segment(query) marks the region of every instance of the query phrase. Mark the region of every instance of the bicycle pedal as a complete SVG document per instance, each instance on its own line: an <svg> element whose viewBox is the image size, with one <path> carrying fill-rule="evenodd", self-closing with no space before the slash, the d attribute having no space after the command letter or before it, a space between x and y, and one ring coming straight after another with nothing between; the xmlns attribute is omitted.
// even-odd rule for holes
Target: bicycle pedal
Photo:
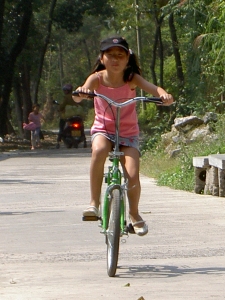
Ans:
<svg viewBox="0 0 225 300"><path fill-rule="evenodd" d="M99 221L100 218L97 216L83 216L82 219L84 221Z"/></svg>
<svg viewBox="0 0 225 300"><path fill-rule="evenodd" d="M132 224L130 222L127 227L127 232L129 232L131 234L135 234L135 232Z"/></svg>

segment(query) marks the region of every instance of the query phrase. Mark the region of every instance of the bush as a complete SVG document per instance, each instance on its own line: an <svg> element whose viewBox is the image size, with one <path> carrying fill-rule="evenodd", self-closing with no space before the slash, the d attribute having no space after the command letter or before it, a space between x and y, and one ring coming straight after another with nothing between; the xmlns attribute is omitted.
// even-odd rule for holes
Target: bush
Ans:
<svg viewBox="0 0 225 300"><path fill-rule="evenodd" d="M154 147L146 149L141 160L141 172L147 176L152 177L156 179L158 185L167 186L171 187L171 188L189 191L193 191L194 187L194 176L193 157L198 156L206 156L210 154L225 153L225 143L224 139L225 125L225 116L219 116L214 128L217 139L210 142L205 142L201 140L187 146L185 145L181 145L181 153L177 157L173 158L169 158L160 140L158 142Z"/></svg>

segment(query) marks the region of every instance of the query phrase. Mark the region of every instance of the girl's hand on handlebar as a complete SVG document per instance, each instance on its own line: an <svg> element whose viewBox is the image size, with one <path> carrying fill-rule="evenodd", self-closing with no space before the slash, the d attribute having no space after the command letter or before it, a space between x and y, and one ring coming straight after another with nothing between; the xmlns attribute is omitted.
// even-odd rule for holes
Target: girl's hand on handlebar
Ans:
<svg viewBox="0 0 225 300"><path fill-rule="evenodd" d="M75 92L72 93L72 97L75 102L78 103L82 101L84 99L88 99L89 97L88 98L87 93L91 93L92 91L86 88L80 87L78 87ZM76 93L76 95L73 95L73 93Z"/></svg>
<svg viewBox="0 0 225 300"><path fill-rule="evenodd" d="M165 94L161 94L160 97L162 99L163 103L164 106L168 106L172 104L174 100L173 101L173 96L171 94L163 93Z"/></svg>

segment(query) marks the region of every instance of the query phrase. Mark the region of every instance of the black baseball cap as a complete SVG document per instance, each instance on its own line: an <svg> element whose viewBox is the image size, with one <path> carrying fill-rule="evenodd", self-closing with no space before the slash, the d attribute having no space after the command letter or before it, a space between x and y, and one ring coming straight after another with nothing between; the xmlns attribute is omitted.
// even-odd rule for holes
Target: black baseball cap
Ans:
<svg viewBox="0 0 225 300"><path fill-rule="evenodd" d="M104 51L112 47L116 47L114 46L120 47L124 49L128 52L129 50L129 46L125 39L121 37L110 37L112 38L108 38L102 41L100 45L100 51Z"/></svg>

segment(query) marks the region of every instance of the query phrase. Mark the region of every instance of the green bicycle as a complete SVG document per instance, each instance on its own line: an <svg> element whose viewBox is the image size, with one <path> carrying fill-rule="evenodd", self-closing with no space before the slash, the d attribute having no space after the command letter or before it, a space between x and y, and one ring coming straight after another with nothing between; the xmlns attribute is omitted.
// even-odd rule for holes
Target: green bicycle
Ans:
<svg viewBox="0 0 225 300"><path fill-rule="evenodd" d="M106 101L108 104L116 107L115 136L115 145L113 150L109 154L109 159L112 163L108 168L108 172L104 176L107 187L104 196L103 203L101 203L101 217L83 217L83 221L96 221L100 220L101 232L105 235L105 239L107 247L107 272L109 277L115 276L117 267L119 251L120 238L124 235L128 235L128 233L135 233L132 224L127 225L126 216L126 200L127 180L123 176L120 164L120 157L125 154L120 151L119 141L120 109L125 106L131 104L132 102L139 101L149 102L163 105L161 98L136 97L128 100L122 103L117 103L104 95L95 93L87 93L88 97L93 97L97 96ZM77 95L76 91L72 94Z"/></svg>

